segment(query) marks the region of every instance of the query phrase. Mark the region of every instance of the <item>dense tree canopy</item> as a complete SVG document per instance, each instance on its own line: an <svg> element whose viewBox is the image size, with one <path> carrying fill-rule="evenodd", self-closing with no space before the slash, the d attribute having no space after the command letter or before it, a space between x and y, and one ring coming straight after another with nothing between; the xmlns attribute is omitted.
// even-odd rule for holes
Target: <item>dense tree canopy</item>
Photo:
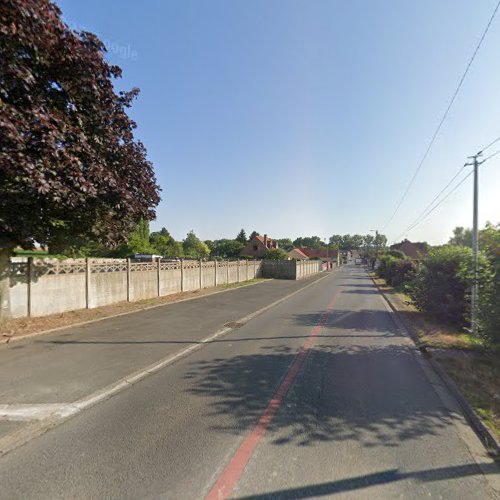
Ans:
<svg viewBox="0 0 500 500"><path fill-rule="evenodd" d="M220 258L225 258L232 259L239 257L241 251L245 245L238 240L222 239L218 240L214 240L212 243L211 253L211 257Z"/></svg>
<svg viewBox="0 0 500 500"><path fill-rule="evenodd" d="M320 249L324 244L320 237L318 236L311 236L309 237L300 237L296 238L293 242L294 247L304 247Z"/></svg>
<svg viewBox="0 0 500 500"><path fill-rule="evenodd" d="M203 242L195 235L194 231L191 230L183 241L184 257L194 259L207 258L210 254L210 250L208 246Z"/></svg>
<svg viewBox="0 0 500 500"><path fill-rule="evenodd" d="M146 151L142 143L134 138L133 129L137 126L126 114L139 90L115 93L112 80L121 76L120 67L109 65L104 58L105 50L102 42L92 33L72 31L61 19L61 10L49 0L2 0L0 12L0 244L4 247L20 245L28 247L35 242L54 243L60 238L86 236L109 245L121 243L139 220L151 220L155 214L154 210L159 201L158 188L151 163L146 158Z"/></svg>
<svg viewBox="0 0 500 500"><path fill-rule="evenodd" d="M287 238L277 239L279 247L288 252L289 251L293 249L294 247L292 240L289 238Z"/></svg>

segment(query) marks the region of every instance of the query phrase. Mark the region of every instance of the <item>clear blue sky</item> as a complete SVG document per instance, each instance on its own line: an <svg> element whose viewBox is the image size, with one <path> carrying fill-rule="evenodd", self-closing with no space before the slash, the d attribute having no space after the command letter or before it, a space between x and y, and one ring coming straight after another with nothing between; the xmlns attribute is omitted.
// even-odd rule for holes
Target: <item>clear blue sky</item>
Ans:
<svg viewBox="0 0 500 500"><path fill-rule="evenodd" d="M75 28L91 30L107 41L110 51L107 59L123 68L122 88L140 87L141 93L131 112L138 125L137 135L145 144L164 193L153 228L164 226L179 240L192 228L203 240L235 236L241 227L278 238L312 234L325 237L335 233L362 233L384 226L415 169L496 4L496 0L354 0L350 1L288 0L205 0L147 1L59 0L66 21ZM500 17L499 13L430 155L402 208L385 232L391 240L398 237L472 153L500 135ZM415 230L406 235L411 239L440 243L446 241L455 225L471 226L472 187L471 178ZM500 155L480 169L480 222L500 220Z"/></svg>

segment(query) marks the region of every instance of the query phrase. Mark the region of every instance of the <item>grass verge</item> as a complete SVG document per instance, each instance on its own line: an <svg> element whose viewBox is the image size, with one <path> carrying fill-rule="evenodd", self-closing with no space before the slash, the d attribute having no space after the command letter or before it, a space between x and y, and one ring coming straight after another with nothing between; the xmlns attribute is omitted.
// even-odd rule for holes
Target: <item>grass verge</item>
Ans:
<svg viewBox="0 0 500 500"><path fill-rule="evenodd" d="M439 362L461 391L477 414L500 441L500 352L488 345L481 339L476 338L451 326L438 322L415 308L408 297L387 284L384 280L371 274L373 280L398 312L407 327L414 336L418 338L429 354L434 359Z"/></svg>

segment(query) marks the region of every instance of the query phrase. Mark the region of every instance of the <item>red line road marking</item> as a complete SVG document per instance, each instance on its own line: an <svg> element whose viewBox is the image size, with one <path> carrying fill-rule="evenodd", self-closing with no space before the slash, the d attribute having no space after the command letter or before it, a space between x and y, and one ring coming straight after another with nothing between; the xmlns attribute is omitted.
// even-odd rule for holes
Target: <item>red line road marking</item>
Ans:
<svg viewBox="0 0 500 500"><path fill-rule="evenodd" d="M290 366L285 376L261 417L255 427L245 438L223 471L206 497L206 500L222 500L228 498L234 488L238 482L247 464L260 441L265 434L269 425L280 407L284 398L291 387L306 358L314 343L315 338L320 333L321 329L332 312L341 292L338 291L328 306L322 314L318 322L311 331L294 360Z"/></svg>

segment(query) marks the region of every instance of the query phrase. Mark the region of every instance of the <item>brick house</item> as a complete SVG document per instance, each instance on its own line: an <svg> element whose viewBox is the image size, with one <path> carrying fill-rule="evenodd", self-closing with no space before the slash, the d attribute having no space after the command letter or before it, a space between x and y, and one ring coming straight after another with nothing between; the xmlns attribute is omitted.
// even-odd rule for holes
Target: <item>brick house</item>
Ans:
<svg viewBox="0 0 500 500"><path fill-rule="evenodd" d="M244 256L256 258L263 258L266 252L271 249L278 249L278 241L270 238L265 234L264 236L258 235L248 242L246 246L240 251L240 256Z"/></svg>

